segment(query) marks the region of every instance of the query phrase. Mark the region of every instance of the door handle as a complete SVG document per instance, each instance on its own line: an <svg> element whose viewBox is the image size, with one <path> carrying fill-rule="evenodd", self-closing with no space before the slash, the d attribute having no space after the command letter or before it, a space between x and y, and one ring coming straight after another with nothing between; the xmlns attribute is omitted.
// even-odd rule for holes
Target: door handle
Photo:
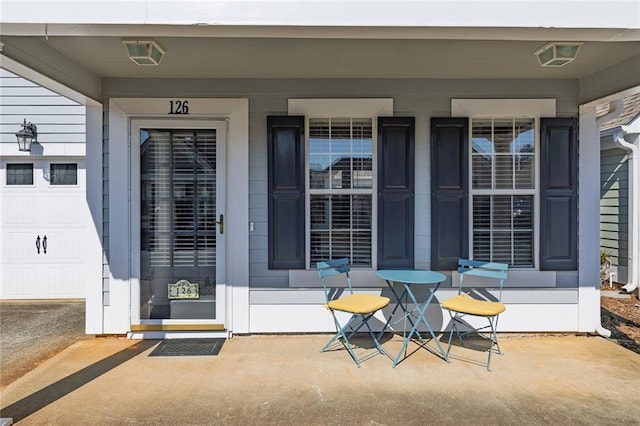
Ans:
<svg viewBox="0 0 640 426"><path fill-rule="evenodd" d="M40 254L41 239L39 235L38 235L35 243L36 245L37 250L37 254Z"/></svg>
<svg viewBox="0 0 640 426"><path fill-rule="evenodd" d="M224 234L224 215L221 214L220 216L220 220L215 223L219 225L219 230L220 234Z"/></svg>
<svg viewBox="0 0 640 426"><path fill-rule="evenodd" d="M47 252L47 236L45 235L42 241L43 245L43 251L45 255Z"/></svg>

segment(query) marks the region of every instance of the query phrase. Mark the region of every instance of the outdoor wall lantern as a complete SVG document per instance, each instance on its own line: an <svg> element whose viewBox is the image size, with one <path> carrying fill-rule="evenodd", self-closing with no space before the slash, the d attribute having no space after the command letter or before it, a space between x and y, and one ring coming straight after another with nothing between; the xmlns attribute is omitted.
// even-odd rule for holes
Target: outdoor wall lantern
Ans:
<svg viewBox="0 0 640 426"><path fill-rule="evenodd" d="M37 141L37 129L36 125L32 124L31 122L27 123L25 118L22 125L22 129L16 133L19 151L27 152L31 152L32 143Z"/></svg>
<svg viewBox="0 0 640 426"><path fill-rule="evenodd" d="M155 40L133 40L123 39L122 42L126 49L128 55L131 60L138 65L143 66L155 66L159 64L165 52L165 51Z"/></svg>
<svg viewBox="0 0 640 426"><path fill-rule="evenodd" d="M561 67L574 60L582 43L572 42L550 42L533 53L537 56L541 66L546 67Z"/></svg>

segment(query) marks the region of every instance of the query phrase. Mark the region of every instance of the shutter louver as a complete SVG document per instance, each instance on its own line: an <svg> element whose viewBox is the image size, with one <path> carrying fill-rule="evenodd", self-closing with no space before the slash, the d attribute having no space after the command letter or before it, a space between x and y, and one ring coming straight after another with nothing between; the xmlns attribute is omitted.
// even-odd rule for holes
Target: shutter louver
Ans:
<svg viewBox="0 0 640 426"><path fill-rule="evenodd" d="M414 268L414 206L415 122L414 117L379 117L378 123L378 269L403 268Z"/></svg>
<svg viewBox="0 0 640 426"><path fill-rule="evenodd" d="M468 258L469 249L468 220L469 211L468 194L468 118L431 118L431 270L457 270L458 258Z"/></svg>
<svg viewBox="0 0 640 426"><path fill-rule="evenodd" d="M268 116L267 120L268 134L268 208L269 218L268 233L269 269L305 269L305 207L304 190L305 186L304 171L304 116Z"/></svg>

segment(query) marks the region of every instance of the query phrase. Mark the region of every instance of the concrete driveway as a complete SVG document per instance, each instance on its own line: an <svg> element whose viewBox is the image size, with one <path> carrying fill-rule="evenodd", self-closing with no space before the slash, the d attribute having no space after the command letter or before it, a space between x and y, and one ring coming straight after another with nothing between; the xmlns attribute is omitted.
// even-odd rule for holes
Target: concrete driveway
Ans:
<svg viewBox="0 0 640 426"><path fill-rule="evenodd" d="M574 336L504 336L500 341L505 354L494 358L491 372L459 357L476 358L485 355L456 347L451 364L412 343L409 357L393 369L389 358L376 354L358 369L344 350L322 353L318 351L328 337L324 335L262 335L258 336L237 336L225 342L218 356L148 356L159 341L132 341L121 338L98 338L79 341L17 380L1 392L1 417L10 417L22 424L64 424L83 425L136 423L144 425L167 424L207 425L212 424L247 425L441 425L588 425L639 424L640 355L600 337ZM395 336L383 344L391 352L399 350L402 342Z"/></svg>
<svg viewBox="0 0 640 426"><path fill-rule="evenodd" d="M8 385L47 359L79 340L90 337L84 334L85 324L85 306L84 301L0 301L0 389Z"/></svg>

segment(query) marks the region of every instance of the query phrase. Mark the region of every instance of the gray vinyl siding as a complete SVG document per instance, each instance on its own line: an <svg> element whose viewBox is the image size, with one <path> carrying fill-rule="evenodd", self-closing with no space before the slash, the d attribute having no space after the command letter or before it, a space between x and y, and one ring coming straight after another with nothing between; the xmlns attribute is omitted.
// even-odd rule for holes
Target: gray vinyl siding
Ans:
<svg viewBox="0 0 640 426"><path fill-rule="evenodd" d="M579 81L569 79L517 80L483 79L475 80L453 79L206 79L105 79L103 83L104 105L108 105L109 98L122 97L202 97L213 98L236 97L249 99L249 220L255 224L255 230L249 235L249 277L251 303L323 303L317 292L317 282L309 283L313 290L289 288L289 271L268 270L267 235L267 137L266 116L271 115L287 115L289 98L392 98L394 102L394 116L414 116L416 121L415 218L415 268L430 268L430 227L429 118L438 116L449 117L451 98L556 98L557 116L578 116ZM528 303L556 303L560 300L574 300L574 296L557 297L557 293L548 291ZM570 273L557 285L567 294L575 294L576 273ZM105 110L105 123L108 123L108 111ZM103 217L108 218L106 210Z"/></svg>
<svg viewBox="0 0 640 426"><path fill-rule="evenodd" d="M600 230L601 249L610 252L612 263L617 266L627 267L628 251L628 175L628 154L625 150L618 148L614 148L601 151Z"/></svg>
<svg viewBox="0 0 640 426"><path fill-rule="evenodd" d="M4 69L0 68L0 143L7 144L17 144L15 133L20 130L24 119L36 125L38 132L38 140L39 144L59 143L83 145L86 141L86 108L80 104ZM47 155L47 151L43 150L42 155ZM33 153L37 154L35 146Z"/></svg>

